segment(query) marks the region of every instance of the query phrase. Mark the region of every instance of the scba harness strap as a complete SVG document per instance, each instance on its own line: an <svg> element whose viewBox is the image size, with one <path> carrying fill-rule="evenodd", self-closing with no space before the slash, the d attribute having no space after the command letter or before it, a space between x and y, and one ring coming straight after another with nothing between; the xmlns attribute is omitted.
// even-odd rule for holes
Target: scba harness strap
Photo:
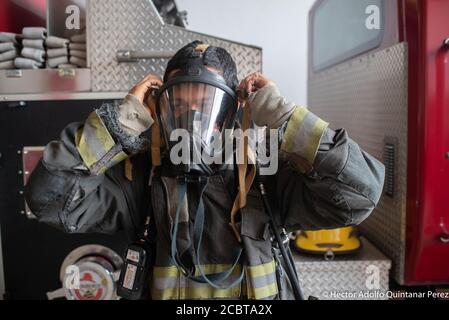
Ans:
<svg viewBox="0 0 449 320"><path fill-rule="evenodd" d="M243 248L239 248L236 259L232 265L228 270L222 272L206 275L204 268L200 260L201 254L201 245L205 221L205 211L203 199L203 195L208 183L208 177L197 177L195 180L190 177L177 177L177 184L178 199L176 212L171 234L171 258L176 266L185 276L194 281L202 283L207 283L217 289L228 289L237 285L243 280L244 274L244 268L242 268L239 277L228 285L221 284L228 279L233 274L236 267L240 264ZM194 266L190 269L185 266L178 255L177 238L180 216L181 207L185 200L187 192L187 182L198 183L200 188L199 201L195 217L193 229L193 241L192 245L195 252L196 259L195 260L196 267ZM200 275L197 277L197 269Z"/></svg>

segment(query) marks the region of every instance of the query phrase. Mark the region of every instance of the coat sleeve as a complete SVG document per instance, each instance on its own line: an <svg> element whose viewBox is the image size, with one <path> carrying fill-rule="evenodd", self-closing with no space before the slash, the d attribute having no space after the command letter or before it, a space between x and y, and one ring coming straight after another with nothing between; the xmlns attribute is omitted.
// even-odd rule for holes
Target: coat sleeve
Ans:
<svg viewBox="0 0 449 320"><path fill-rule="evenodd" d="M123 160L135 151L131 149L137 146L143 147L149 144L148 135L132 136L128 134L119 126L117 105L106 104L92 112L84 123L73 123L64 128L59 140L52 141L46 145L43 156L38 165L31 175L25 190L25 198L30 209L37 216L38 220L70 233L84 233L93 232L110 234L122 230L129 232L134 232L134 226L132 216L132 203L138 200L129 198L123 190L126 183L130 183L125 177Z"/></svg>
<svg viewBox="0 0 449 320"><path fill-rule="evenodd" d="M306 230L329 229L360 224L363 220L367 218L379 201L384 183L384 167L382 163L360 148L358 144L349 137L345 129L335 131L329 128L327 123L303 107L296 107L290 118L284 125L284 134L280 150L280 164L276 179L281 219L285 228L290 231L297 230Z"/></svg>

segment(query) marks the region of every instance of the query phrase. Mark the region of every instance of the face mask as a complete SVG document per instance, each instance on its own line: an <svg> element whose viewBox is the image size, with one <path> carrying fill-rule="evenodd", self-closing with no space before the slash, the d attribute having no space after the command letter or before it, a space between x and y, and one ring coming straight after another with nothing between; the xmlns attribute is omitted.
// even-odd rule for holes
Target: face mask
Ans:
<svg viewBox="0 0 449 320"><path fill-rule="evenodd" d="M185 130L190 136L190 150L194 150L200 146L202 151L213 157L212 150L217 150L217 136L224 143L225 130L234 128L237 106L237 98L235 92L227 86L223 77L211 71L204 66L201 58L195 58L183 69L176 72L164 85L159 91L157 97L157 112L165 140L170 150L176 142L170 141L170 134L175 130ZM195 173L209 175L214 172L213 166L202 163L191 164L179 169L185 173L189 173L194 169Z"/></svg>

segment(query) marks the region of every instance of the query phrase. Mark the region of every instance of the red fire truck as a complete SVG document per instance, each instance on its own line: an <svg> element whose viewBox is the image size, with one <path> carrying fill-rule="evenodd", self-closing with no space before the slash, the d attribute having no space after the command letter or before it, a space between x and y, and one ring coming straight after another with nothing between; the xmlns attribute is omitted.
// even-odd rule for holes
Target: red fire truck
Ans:
<svg viewBox="0 0 449 320"><path fill-rule="evenodd" d="M310 109L330 122L333 128L346 128L357 141L369 152L383 161L386 167L386 179L383 196L377 209L361 226L361 232L394 261L393 277L401 284L411 285L422 284L449 284L449 18L449 0L318 0L310 12L308 96Z"/></svg>

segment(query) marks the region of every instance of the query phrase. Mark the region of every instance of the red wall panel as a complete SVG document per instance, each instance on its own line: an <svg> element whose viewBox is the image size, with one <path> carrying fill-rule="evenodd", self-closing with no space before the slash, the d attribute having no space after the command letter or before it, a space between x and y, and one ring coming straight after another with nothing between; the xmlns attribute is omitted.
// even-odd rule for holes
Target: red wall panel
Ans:
<svg viewBox="0 0 449 320"><path fill-rule="evenodd" d="M4 31L17 33L21 33L22 28L26 26L45 26L46 24L45 18L46 12L46 0L0 0L0 31Z"/></svg>
<svg viewBox="0 0 449 320"><path fill-rule="evenodd" d="M449 66L449 49L443 47L443 40L449 37L449 21L447 17L449 10L449 2L445 0L422 1L418 0L407 0L406 8L407 41L409 45L409 114L411 118L409 125L409 146L414 145L410 150L408 162L414 166L408 177L408 196L406 240L406 265L405 276L407 284L449 283L449 203L448 199L449 191L449 133L449 88L448 84Z"/></svg>

